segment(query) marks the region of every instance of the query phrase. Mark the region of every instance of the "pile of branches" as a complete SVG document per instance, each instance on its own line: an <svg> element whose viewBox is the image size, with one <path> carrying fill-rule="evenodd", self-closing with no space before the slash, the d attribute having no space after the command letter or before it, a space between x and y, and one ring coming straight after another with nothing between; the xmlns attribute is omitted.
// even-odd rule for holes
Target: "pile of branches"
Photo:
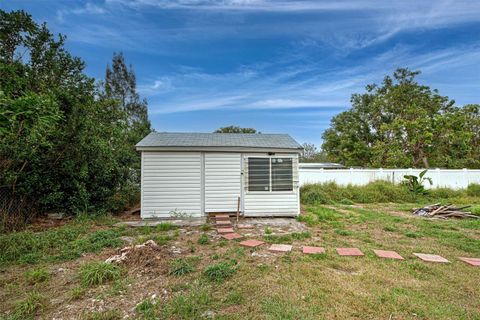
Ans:
<svg viewBox="0 0 480 320"><path fill-rule="evenodd" d="M448 218L473 218L480 219L480 216L473 215L472 213L467 211L462 211L464 210L471 207L471 206L456 207L450 204L446 205L440 205L440 203L436 203L431 205L420 208L415 208L412 210L415 215L426 217L432 217L445 219Z"/></svg>

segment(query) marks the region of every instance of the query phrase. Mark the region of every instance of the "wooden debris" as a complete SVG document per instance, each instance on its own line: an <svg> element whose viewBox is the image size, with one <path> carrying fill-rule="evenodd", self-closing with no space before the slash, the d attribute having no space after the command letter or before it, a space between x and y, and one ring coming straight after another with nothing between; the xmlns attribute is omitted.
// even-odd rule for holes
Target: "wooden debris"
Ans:
<svg viewBox="0 0 480 320"><path fill-rule="evenodd" d="M432 218L439 218L443 219L450 218L473 218L480 219L480 216L474 215L470 212L462 210L469 208L470 206L456 207L451 204L443 205L438 203L420 208L415 208L412 210L415 215Z"/></svg>

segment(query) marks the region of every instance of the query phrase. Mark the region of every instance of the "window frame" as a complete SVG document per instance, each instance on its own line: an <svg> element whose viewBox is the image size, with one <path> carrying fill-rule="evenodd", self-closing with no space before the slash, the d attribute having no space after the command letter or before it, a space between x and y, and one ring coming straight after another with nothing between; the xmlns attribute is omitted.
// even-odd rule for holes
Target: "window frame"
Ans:
<svg viewBox="0 0 480 320"><path fill-rule="evenodd" d="M296 158L290 155L277 155L273 156L261 155L249 155L245 157L248 170L248 174L250 171L248 160L251 158L262 158L269 159L269 191L254 191L249 189L250 187L249 178L249 174L245 175L244 175L247 183L247 187L243 189L245 189L245 194L265 194L269 193L288 194L296 194L296 189L294 177L295 177L294 170L294 166ZM277 191L273 191L272 170L272 159L282 159L284 158L290 159L292 164L292 189L290 190Z"/></svg>

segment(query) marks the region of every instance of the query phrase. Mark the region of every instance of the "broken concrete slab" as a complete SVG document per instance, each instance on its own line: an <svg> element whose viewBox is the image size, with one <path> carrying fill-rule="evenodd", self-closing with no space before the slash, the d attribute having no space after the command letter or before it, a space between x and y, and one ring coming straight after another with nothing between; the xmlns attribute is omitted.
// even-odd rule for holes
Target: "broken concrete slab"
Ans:
<svg viewBox="0 0 480 320"><path fill-rule="evenodd" d="M234 233L234 232L233 228L217 228L217 232L220 234L223 234Z"/></svg>
<svg viewBox="0 0 480 320"><path fill-rule="evenodd" d="M226 234L222 234L221 237L228 240L231 240L243 238L243 236L239 234L235 233L228 233Z"/></svg>
<svg viewBox="0 0 480 320"><path fill-rule="evenodd" d="M381 250L373 250L375 254L379 257L383 258L392 259L404 260L404 258L396 252L395 251Z"/></svg>
<svg viewBox="0 0 480 320"><path fill-rule="evenodd" d="M337 253L341 256L364 256L364 254L357 248L336 248Z"/></svg>
<svg viewBox="0 0 480 320"><path fill-rule="evenodd" d="M256 247L264 244L265 242L257 240L255 240L251 239L253 240L246 240L239 243L241 245L247 247Z"/></svg>
<svg viewBox="0 0 480 320"><path fill-rule="evenodd" d="M249 224L238 224L237 227L239 229L253 229L254 227L253 225Z"/></svg>
<svg viewBox="0 0 480 320"><path fill-rule="evenodd" d="M269 251L274 252L290 252L292 249L292 245L280 244L272 244L269 249Z"/></svg>
<svg viewBox="0 0 480 320"><path fill-rule="evenodd" d="M303 246L302 251L305 254L321 254L325 253L325 249L322 247L307 246Z"/></svg>
<svg viewBox="0 0 480 320"><path fill-rule="evenodd" d="M480 267L480 258L473 258L463 257L459 257L458 259L465 262L466 263L470 265Z"/></svg>
<svg viewBox="0 0 480 320"><path fill-rule="evenodd" d="M198 218L178 219L153 219L135 220L118 222L113 226L120 227L118 226L141 227L152 227L156 226L160 224L168 223L178 227L195 227L200 226L206 223L206 218L202 217Z"/></svg>
<svg viewBox="0 0 480 320"><path fill-rule="evenodd" d="M444 263L449 263L449 261L443 257L438 255L432 254L416 253L412 253L416 256L422 260L427 262Z"/></svg>

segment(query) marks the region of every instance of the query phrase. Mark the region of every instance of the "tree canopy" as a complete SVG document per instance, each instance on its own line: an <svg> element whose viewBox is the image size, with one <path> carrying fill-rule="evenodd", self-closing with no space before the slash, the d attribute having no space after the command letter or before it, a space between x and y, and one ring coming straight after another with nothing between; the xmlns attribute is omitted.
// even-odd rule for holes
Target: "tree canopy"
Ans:
<svg viewBox="0 0 480 320"><path fill-rule="evenodd" d="M134 143L150 130L145 101L140 100L135 88L135 78L132 68L124 68L123 55L114 55L112 69L108 68L105 82L99 85L84 73L85 64L80 58L72 56L64 47L66 36L54 36L48 29L46 24L37 24L30 15L22 11L7 12L0 10L0 186L8 186L17 193L27 196L40 211L60 210L70 213L102 209L112 210L121 208L133 193L121 193L132 178L132 168L139 167L139 157L134 149Z"/></svg>
<svg viewBox="0 0 480 320"><path fill-rule="evenodd" d="M366 86L366 94L353 94L351 100L352 108L335 116L331 122L331 127L324 132L322 149L326 151L330 160L350 166L396 167L435 167L458 168L466 167L475 168L480 167L480 149L479 145L480 133L479 105L455 106L454 101L445 96L440 95L439 92L417 82L415 77L421 72L400 68L395 71L392 77L386 76L381 85L373 84Z"/></svg>
<svg viewBox="0 0 480 320"><path fill-rule="evenodd" d="M328 158L323 150L318 150L316 146L312 143L305 143L302 145L304 149L303 153L300 157L300 161L303 162L328 162Z"/></svg>
<svg viewBox="0 0 480 320"><path fill-rule="evenodd" d="M259 133L261 132L257 132L257 130L253 128L244 128L237 126L235 126L231 125L233 126L223 127L222 127L214 131L214 133Z"/></svg>

